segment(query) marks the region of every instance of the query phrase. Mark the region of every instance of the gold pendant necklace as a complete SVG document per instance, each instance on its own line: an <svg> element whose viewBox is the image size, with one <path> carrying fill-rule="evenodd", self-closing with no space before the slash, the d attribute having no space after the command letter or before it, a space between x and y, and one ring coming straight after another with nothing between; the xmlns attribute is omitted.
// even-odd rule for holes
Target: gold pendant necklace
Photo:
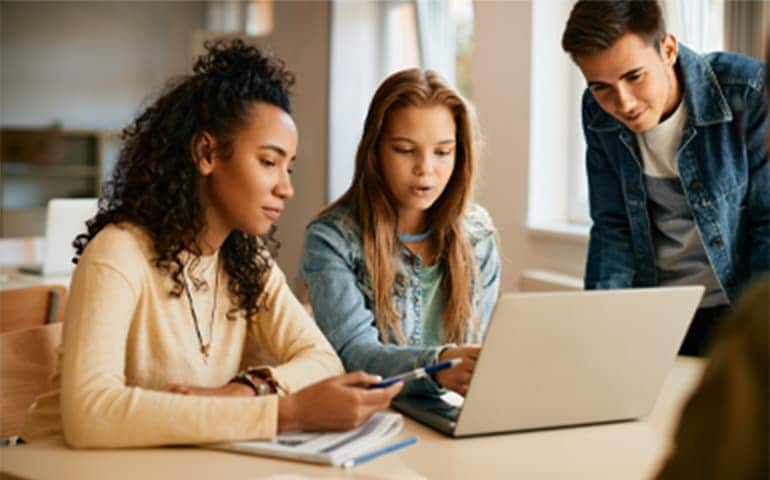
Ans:
<svg viewBox="0 0 770 480"><path fill-rule="evenodd" d="M217 266L215 269L214 294L213 303L211 311L211 317L209 327L208 343L204 343L200 328L198 317L192 295L189 288L185 272L183 270L183 285L188 301L192 318L200 347L200 351L203 356L203 360L206 365L209 357L211 344L213 337L213 328L217 305L219 279L218 258L217 261Z"/></svg>

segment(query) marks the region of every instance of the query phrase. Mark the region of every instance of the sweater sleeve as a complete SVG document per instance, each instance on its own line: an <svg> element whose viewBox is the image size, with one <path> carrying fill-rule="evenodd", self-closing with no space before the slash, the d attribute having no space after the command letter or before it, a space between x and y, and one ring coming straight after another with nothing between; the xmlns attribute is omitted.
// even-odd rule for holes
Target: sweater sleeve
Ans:
<svg viewBox="0 0 770 480"><path fill-rule="evenodd" d="M320 330L313 319L294 295L288 286L283 273L277 265L273 264L266 286L267 295L255 322L251 322L251 330L258 344L271 356L276 360L279 366L267 368L284 393L292 393L310 384L332 376L344 373L342 363L326 338Z"/></svg>
<svg viewBox="0 0 770 480"><path fill-rule="evenodd" d="M130 325L136 309L141 283L132 280L123 272L108 263L88 259L80 263L73 278L64 327L61 387L62 426L66 442L73 447L105 448L110 447L142 447L175 444L193 444L250 439L269 439L277 433L277 397L217 397L189 396L150 390L126 384L125 369L126 347Z"/></svg>

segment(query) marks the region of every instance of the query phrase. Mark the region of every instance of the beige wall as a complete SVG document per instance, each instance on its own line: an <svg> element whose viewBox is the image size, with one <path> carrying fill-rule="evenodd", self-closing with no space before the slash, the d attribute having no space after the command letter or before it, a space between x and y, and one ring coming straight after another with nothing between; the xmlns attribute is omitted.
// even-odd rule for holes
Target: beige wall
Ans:
<svg viewBox="0 0 770 480"><path fill-rule="evenodd" d="M526 230L528 190L531 23L531 3L524 1L475 1L476 27L476 49L473 69L475 101L485 142L480 177L477 186L477 200L488 208L499 230L503 266L502 291L517 290L522 269L543 268L582 277L586 245L585 241L538 235Z"/></svg>
<svg viewBox="0 0 770 480"><path fill-rule="evenodd" d="M284 59L297 78L293 101L293 116L298 126L300 139L295 172L293 177L295 196L287 205L285 212L278 224L278 238L283 244L277 261L284 271L291 286L297 291L301 252L305 226L313 215L324 205L326 196L326 171L328 163L328 131L329 54L330 36L330 3L310 0L306 1L275 2L275 32L263 42L272 48L278 56Z"/></svg>
<svg viewBox="0 0 770 480"><path fill-rule="evenodd" d="M142 102L158 94L168 77L189 71L192 64L190 53L191 33L203 25L204 11L203 2L0 2L0 122L4 125L37 127L57 122L66 128L122 128L139 112Z"/></svg>

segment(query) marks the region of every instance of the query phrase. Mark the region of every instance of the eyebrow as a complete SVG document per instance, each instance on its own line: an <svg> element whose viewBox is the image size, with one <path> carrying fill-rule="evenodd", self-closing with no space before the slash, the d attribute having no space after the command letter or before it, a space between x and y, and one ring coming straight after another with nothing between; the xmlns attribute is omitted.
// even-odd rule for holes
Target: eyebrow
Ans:
<svg viewBox="0 0 770 480"><path fill-rule="evenodd" d="M392 137L391 136L390 141L402 141L412 143L416 143L415 141L409 138L405 137ZM437 145L454 144L456 143L455 139L447 139L439 141L435 144Z"/></svg>
<svg viewBox="0 0 770 480"><path fill-rule="evenodd" d="M270 150L275 152L284 158L288 156L286 150L279 146L272 144L266 144L258 147L258 149L263 150ZM296 160L296 154L291 160L293 161Z"/></svg>
<svg viewBox="0 0 770 480"><path fill-rule="evenodd" d="M641 72L645 68L641 66L630 70L622 74L619 78L621 80L637 74ZM594 86L603 86L608 84L604 82L592 81L588 81L588 87L590 88Z"/></svg>
<svg viewBox="0 0 770 480"><path fill-rule="evenodd" d="M635 68L624 73L620 78L623 79L638 74L645 68L640 66L640 67Z"/></svg>

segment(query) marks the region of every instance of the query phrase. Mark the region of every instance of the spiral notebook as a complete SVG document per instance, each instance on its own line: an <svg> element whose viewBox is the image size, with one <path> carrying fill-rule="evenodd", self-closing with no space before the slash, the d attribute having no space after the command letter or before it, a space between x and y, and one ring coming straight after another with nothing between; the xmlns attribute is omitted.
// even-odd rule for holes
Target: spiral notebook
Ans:
<svg viewBox="0 0 770 480"><path fill-rule="evenodd" d="M380 412L375 414L363 425L355 429L343 432L313 433L309 432L287 433L280 434L272 441L248 441L221 443L205 445L204 448L258 455L277 457L285 459L339 466L350 467L409 445L417 440L413 437L385 446L385 441L393 437L403 429L403 418L401 414Z"/></svg>

